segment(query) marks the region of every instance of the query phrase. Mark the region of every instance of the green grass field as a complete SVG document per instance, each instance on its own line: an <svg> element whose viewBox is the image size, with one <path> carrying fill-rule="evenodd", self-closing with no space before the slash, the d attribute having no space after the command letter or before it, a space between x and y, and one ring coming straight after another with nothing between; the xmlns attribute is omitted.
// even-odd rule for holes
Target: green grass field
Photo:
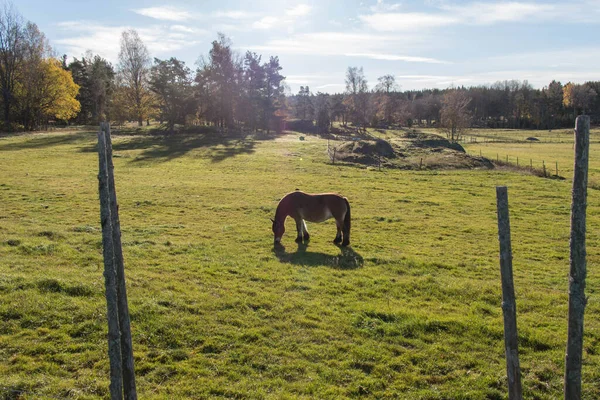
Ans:
<svg viewBox="0 0 600 400"><path fill-rule="evenodd" d="M526 399L555 399L561 397L566 336L569 256L570 180L551 180L507 170L401 171L328 165L325 141L308 135L303 142L294 133L273 140L227 139L201 135L171 136L114 136L114 158L133 337L138 392L141 399L207 398L284 399L392 398L397 399L507 399L494 186L507 184L509 192L521 362ZM96 136L93 131L0 137L0 399L66 398L87 399L108 398L107 330L98 199ZM352 246L344 251L333 245L335 223L308 224L312 242L307 246L296 246L293 221L288 220L283 251L274 251L270 222L279 198L297 188L310 192L334 191L349 197L353 215ZM600 329L598 296L600 251L600 198L598 190L588 190L588 274L583 376L584 399L600 398ZM567 157L571 144L556 144L561 157ZM600 157L592 150L592 168L599 168Z"/></svg>

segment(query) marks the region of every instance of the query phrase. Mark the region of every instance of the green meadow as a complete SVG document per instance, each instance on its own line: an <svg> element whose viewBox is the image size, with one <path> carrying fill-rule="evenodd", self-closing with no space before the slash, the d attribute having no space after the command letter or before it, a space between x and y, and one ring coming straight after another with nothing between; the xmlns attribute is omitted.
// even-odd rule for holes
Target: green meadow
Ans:
<svg viewBox="0 0 600 400"><path fill-rule="evenodd" d="M148 399L353 399L507 399L497 235L495 186L508 185L520 353L525 399L560 399L567 331L570 201L573 136L537 142L465 144L468 151L493 158L503 145L506 154L558 162L565 180L546 179L513 169L441 170L408 171L328 164L325 139L292 133L269 139L225 137L211 134L114 135L113 150L139 398ZM0 137L0 399L66 398L79 399L108 398L107 330L98 195L96 133L82 131ZM334 245L335 223L307 224L312 237L308 246L294 244L295 224L288 218L283 250L274 249L270 223L279 199L297 188L307 192L336 192L348 197L353 211L351 246L344 250ZM583 398L600 399L600 330L598 292L600 281L600 191L588 189L588 272L583 367ZM599 132L593 131L590 180L600 179ZM481 135L501 135L489 130Z"/></svg>

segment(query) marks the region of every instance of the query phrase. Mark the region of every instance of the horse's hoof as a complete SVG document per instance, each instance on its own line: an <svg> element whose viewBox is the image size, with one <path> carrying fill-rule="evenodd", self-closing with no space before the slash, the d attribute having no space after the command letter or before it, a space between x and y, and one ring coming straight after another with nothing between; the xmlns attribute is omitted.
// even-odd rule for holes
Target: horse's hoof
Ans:
<svg viewBox="0 0 600 400"><path fill-rule="evenodd" d="M302 243L302 237L297 237L295 240L296 243Z"/></svg>
<svg viewBox="0 0 600 400"><path fill-rule="evenodd" d="M307 242L310 240L310 236L309 235L305 235L303 238L304 241Z"/></svg>
<svg viewBox="0 0 600 400"><path fill-rule="evenodd" d="M341 246L344 247L348 246L350 243L349 241L345 241L343 242L342 242Z"/></svg>

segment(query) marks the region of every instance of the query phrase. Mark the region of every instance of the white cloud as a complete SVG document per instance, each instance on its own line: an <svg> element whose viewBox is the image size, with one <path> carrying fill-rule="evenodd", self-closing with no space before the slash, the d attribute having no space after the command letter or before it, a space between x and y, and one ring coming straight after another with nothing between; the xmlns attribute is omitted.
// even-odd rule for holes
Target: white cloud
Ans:
<svg viewBox="0 0 600 400"><path fill-rule="evenodd" d="M346 56L353 57L358 57L369 58L379 60L394 61L417 62L425 63L442 64L449 64L449 62L444 61L431 58L424 57L406 56L390 54L380 53L382 54L372 53L347 53Z"/></svg>
<svg viewBox="0 0 600 400"><path fill-rule="evenodd" d="M291 84L302 84L302 85L310 83L321 82L337 78L334 76L330 75L314 74L307 74L303 75L286 75L286 83Z"/></svg>
<svg viewBox="0 0 600 400"><path fill-rule="evenodd" d="M252 26L253 28L261 30L267 30L272 28L276 25L278 24L278 20L276 17L270 16L266 16L253 23Z"/></svg>
<svg viewBox="0 0 600 400"><path fill-rule="evenodd" d="M376 5L370 7L370 10L374 13L378 13L393 12L398 10L401 8L401 4L388 4L383 0L377 0L377 1Z"/></svg>
<svg viewBox="0 0 600 400"><path fill-rule="evenodd" d="M405 35L401 37L376 34L333 32L317 32L313 33L294 35L285 39L274 39L269 41L264 45L249 46L250 50L259 51L265 51L280 54L302 54L320 56L339 56L360 57L383 60L415 62L440 63L444 62L433 58L403 55L390 53L404 53L413 46L427 40L425 36L415 36Z"/></svg>
<svg viewBox="0 0 600 400"><path fill-rule="evenodd" d="M157 7L153 7L131 10L134 12L141 15L155 19L161 20L176 21L183 21L191 19L193 16L189 11L183 10L170 6L161 6Z"/></svg>
<svg viewBox="0 0 600 400"><path fill-rule="evenodd" d="M286 10L286 15L293 17L299 17L308 15L311 11L312 7L306 4L300 4L290 9Z"/></svg>
<svg viewBox="0 0 600 400"><path fill-rule="evenodd" d="M217 18L224 18L237 20L241 20L246 19L255 18L259 15L258 13L240 10L232 10L224 11L220 10L222 11L217 11L211 14L212 17Z"/></svg>
<svg viewBox="0 0 600 400"><path fill-rule="evenodd" d="M527 20L538 20L555 16L556 6L549 4L528 3L520 2L499 2L497 3L473 3L462 6L442 6L443 9L453 14L463 23L487 25L504 22L513 22Z"/></svg>
<svg viewBox="0 0 600 400"><path fill-rule="evenodd" d="M368 27L376 31L399 32L437 28L452 25L489 25L514 22L535 22L556 20L562 22L578 22L597 23L600 16L600 2L593 0L574 1L567 3L551 3L508 1L482 2L473 2L459 5L442 2L431 4L438 9L432 12L399 12L400 7L396 4L392 6L378 0L377 5L372 7L370 14L359 15L359 19Z"/></svg>
<svg viewBox="0 0 600 400"><path fill-rule="evenodd" d="M117 61L122 31L132 28L128 26L112 26L102 25L87 21L68 21L57 24L59 27L71 34L71 37L55 40L54 42L63 47L65 52L72 56L79 57L90 49L113 63ZM199 42L198 37L203 36L208 32L185 27L181 25L155 25L136 29L144 43L148 48L152 56L171 56L172 52L195 45Z"/></svg>
<svg viewBox="0 0 600 400"><path fill-rule="evenodd" d="M316 89L328 89L341 88L345 88L345 84L339 83L341 84L326 84L319 86L316 87ZM336 89L336 91L339 91L339 89Z"/></svg>
<svg viewBox="0 0 600 400"><path fill-rule="evenodd" d="M458 23L459 21L457 17L439 14L415 13L374 13L376 14L364 15L359 16L360 20L373 30L380 31L409 31L420 30L426 28L439 27Z"/></svg>
<svg viewBox="0 0 600 400"><path fill-rule="evenodd" d="M173 31L177 31L187 33L198 33L202 31L200 30L182 25L171 25L170 28Z"/></svg>

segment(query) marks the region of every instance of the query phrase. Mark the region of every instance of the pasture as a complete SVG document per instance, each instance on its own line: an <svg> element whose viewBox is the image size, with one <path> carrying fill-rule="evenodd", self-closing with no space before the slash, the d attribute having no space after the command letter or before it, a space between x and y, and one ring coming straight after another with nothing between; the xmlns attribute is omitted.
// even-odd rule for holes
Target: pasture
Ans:
<svg viewBox="0 0 600 400"><path fill-rule="evenodd" d="M224 138L210 134L171 136L147 135L113 136L114 158L139 397L146 399L198 398L281 399L393 398L398 399L506 399L506 387L496 218L495 185L507 185L509 192L520 352L525 398L552 399L561 397L567 322L569 252L570 180L550 180L509 170L443 170L421 171L381 170L328 164L325 140L291 133L271 140ZM96 132L65 132L0 138L0 397L5 398L108 398L106 319L97 180ZM295 224L288 218L282 250L274 250L270 222L279 198L297 188L312 193L332 191L348 196L352 209L352 244L346 251L333 245L335 223L307 224L312 238L308 246L294 244ZM600 329L598 296L600 251L600 198L598 190L588 189L588 304L585 322L583 385L585 399L600 398ZM571 143L555 144L567 158ZM598 167L600 159L592 146L592 165Z"/></svg>

